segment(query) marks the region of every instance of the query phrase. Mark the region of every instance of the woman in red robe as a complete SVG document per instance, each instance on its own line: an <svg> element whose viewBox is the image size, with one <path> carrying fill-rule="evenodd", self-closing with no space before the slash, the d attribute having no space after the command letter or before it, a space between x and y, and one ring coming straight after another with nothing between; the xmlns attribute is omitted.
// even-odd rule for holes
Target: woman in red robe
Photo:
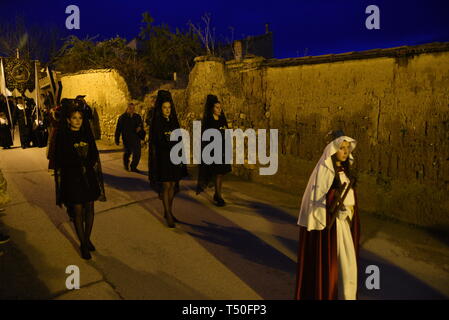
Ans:
<svg viewBox="0 0 449 320"><path fill-rule="evenodd" d="M337 299L352 300L357 298L357 270L359 251L360 225L355 188L355 177L351 169L353 158L351 153L356 145L356 141L344 135L342 131L334 132L334 140L328 144L323 153L310 178L302 199L301 208L298 221L300 227L299 234L298 260L295 299L308 300L332 300ZM330 210L341 186L346 181L346 188L352 183L341 208L338 212L334 223L331 224L332 219Z"/></svg>

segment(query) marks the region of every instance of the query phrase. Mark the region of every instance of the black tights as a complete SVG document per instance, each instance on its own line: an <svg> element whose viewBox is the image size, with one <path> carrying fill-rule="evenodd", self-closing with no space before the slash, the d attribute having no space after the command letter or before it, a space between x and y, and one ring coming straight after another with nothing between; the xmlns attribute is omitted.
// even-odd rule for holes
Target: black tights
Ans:
<svg viewBox="0 0 449 320"><path fill-rule="evenodd" d="M176 182L163 182L162 185L162 198L164 209L164 215L168 214L173 215L172 212L172 207L175 191L175 186Z"/></svg>
<svg viewBox="0 0 449 320"><path fill-rule="evenodd" d="M221 174L217 174L215 180L215 193L220 199L221 197L222 185L222 181L223 175Z"/></svg>
<svg viewBox="0 0 449 320"><path fill-rule="evenodd" d="M92 230L94 219L94 202L86 202L88 203L71 205L68 209L72 211L72 216L74 217L74 221L75 229L81 245L86 246L90 241L90 237Z"/></svg>

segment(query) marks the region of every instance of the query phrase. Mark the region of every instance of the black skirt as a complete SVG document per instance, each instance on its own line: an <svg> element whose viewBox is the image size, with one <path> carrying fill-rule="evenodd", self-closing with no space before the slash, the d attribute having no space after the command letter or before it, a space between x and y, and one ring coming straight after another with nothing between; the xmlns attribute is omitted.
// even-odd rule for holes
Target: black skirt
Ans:
<svg viewBox="0 0 449 320"><path fill-rule="evenodd" d="M178 143L174 141L170 141L168 132L171 132L179 128L179 124L175 120L168 121L161 119L153 130L152 137L150 140L150 152L149 156L150 180L156 183L159 182L177 182L188 175L186 164L173 164L170 157L171 149Z"/></svg>
<svg viewBox="0 0 449 320"><path fill-rule="evenodd" d="M222 148L221 163L216 163L206 164L202 162L199 167L198 175L197 190L197 194L205 190L205 189L214 185L216 175L224 175L232 171L232 167L231 164L226 164L225 152L226 148L225 137L225 130L227 127L227 123L225 117L221 117L217 120L211 118L206 121L204 131L211 128L213 129L220 130L221 134L222 142ZM211 157L215 157L214 149L211 153ZM206 144L206 143L203 143L202 148L202 152Z"/></svg>
<svg viewBox="0 0 449 320"><path fill-rule="evenodd" d="M157 161L158 175L157 181L161 182L178 181L187 175L186 165L181 163L177 165L173 164L170 158L170 150L163 148L157 148L156 153L155 160Z"/></svg>
<svg viewBox="0 0 449 320"><path fill-rule="evenodd" d="M95 171L91 168L87 168L85 175L82 168L67 168L61 170L61 199L63 203L68 205L73 204L80 204L97 200L100 195L100 190Z"/></svg>
<svg viewBox="0 0 449 320"><path fill-rule="evenodd" d="M56 193L58 206L63 203L66 205L79 204L98 200L102 193L101 184L101 173L97 174L100 168L98 153L95 143L91 134L85 129L78 131L73 131L65 129L59 129L57 133L55 145Z"/></svg>

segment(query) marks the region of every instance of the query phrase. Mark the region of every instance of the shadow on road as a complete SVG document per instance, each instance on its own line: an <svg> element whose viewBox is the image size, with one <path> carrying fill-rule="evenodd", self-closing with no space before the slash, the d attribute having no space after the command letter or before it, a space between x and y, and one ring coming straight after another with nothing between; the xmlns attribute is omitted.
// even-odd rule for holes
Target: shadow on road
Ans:
<svg viewBox="0 0 449 320"><path fill-rule="evenodd" d="M359 298L370 300L397 300L432 299L432 300L447 299L444 295L439 292L407 272L376 255L363 249L360 254L359 277ZM371 272L368 275L365 268L370 265L378 266L380 273L380 290L368 290L365 283Z"/></svg>
<svg viewBox="0 0 449 320"><path fill-rule="evenodd" d="M242 206L253 209L253 212L266 219L275 223L281 223L293 225L296 225L296 221L297 219L290 214L279 208L269 205L265 203L252 201L240 201L242 202L233 201L231 205L237 205Z"/></svg>
<svg viewBox="0 0 449 320"><path fill-rule="evenodd" d="M193 288L183 283L175 277L163 272L153 273L136 270L114 257L102 255L98 251L94 253L95 259L91 263L97 270L101 270L109 282L114 284L115 290L119 292L122 297L126 299L139 300L145 299L154 300L168 300L181 299L186 300L203 299L209 299Z"/></svg>
<svg viewBox="0 0 449 320"><path fill-rule="evenodd" d="M119 190L126 191L141 191L150 190L150 185L148 181L140 179L137 177L128 176L126 177L117 176L113 175L103 172L104 183L105 183L114 188Z"/></svg>
<svg viewBox="0 0 449 320"><path fill-rule="evenodd" d="M264 299L291 299L293 295L296 263L280 252L250 232L240 227L213 210L205 206L198 201L182 193L178 197L191 203L186 211L186 206L181 207L174 213L181 222L178 227L193 237L207 250Z"/></svg>
<svg viewBox="0 0 449 320"><path fill-rule="evenodd" d="M22 231L14 229L9 227L7 232L11 239L7 244L0 245L0 249L3 253L0 257L0 300L6 300L29 299L46 299L51 298L51 294L49 290L39 278L38 272L34 268L29 259L18 246L19 242L22 246L26 246L26 252L33 255L35 261L40 259L40 252L26 242L26 234ZM49 268L46 272L61 272Z"/></svg>

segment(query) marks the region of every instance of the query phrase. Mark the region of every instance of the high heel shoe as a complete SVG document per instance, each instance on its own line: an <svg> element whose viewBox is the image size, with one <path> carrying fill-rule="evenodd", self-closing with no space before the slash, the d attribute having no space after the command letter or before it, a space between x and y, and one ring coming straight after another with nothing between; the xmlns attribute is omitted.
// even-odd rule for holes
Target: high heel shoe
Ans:
<svg viewBox="0 0 449 320"><path fill-rule="evenodd" d="M96 251L96 249L92 242L89 240L87 242L87 246L88 250L94 252L92 251Z"/></svg>
<svg viewBox="0 0 449 320"><path fill-rule="evenodd" d="M81 245L80 247L81 257L86 260L90 260L91 259L91 255L87 246L85 245Z"/></svg>
<svg viewBox="0 0 449 320"><path fill-rule="evenodd" d="M214 194L214 197L215 205L219 207L222 207L226 205L226 203L223 199L223 198L220 197L216 194Z"/></svg>
<svg viewBox="0 0 449 320"><path fill-rule="evenodd" d="M174 217L170 214L164 214L164 217L166 221L169 228L175 228Z"/></svg>

